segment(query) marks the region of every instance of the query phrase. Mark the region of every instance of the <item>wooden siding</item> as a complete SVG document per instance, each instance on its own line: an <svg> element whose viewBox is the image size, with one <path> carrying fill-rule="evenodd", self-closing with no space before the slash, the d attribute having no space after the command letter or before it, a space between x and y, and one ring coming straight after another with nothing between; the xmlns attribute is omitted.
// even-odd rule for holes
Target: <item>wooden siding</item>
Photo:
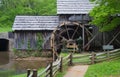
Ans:
<svg viewBox="0 0 120 77"><path fill-rule="evenodd" d="M38 39L37 40L38 36L37 34L40 33L43 35L41 36L43 39L43 46L42 44L43 49L51 49L49 39L50 41L50 36L52 31L44 31L40 32L26 31L18 31L16 32L15 33L15 38L14 38L15 40L15 44L14 45L16 49L20 49L24 50L28 49L28 42L30 44L30 48L33 50L36 50L37 48L37 41Z"/></svg>
<svg viewBox="0 0 120 77"><path fill-rule="evenodd" d="M75 15L71 14L69 15L59 15L59 18L60 24L66 21L68 21L75 22L73 21L77 22L80 22L86 24L88 24L91 19L91 17L87 14L83 14Z"/></svg>
<svg viewBox="0 0 120 77"><path fill-rule="evenodd" d="M97 49L97 50L102 50L103 48L102 47L103 47L103 45L113 45L114 46L114 48L120 48L120 34L114 40L113 39L119 31L120 29L120 27L117 27L116 29L113 30L113 31L110 31L110 32L101 32L99 31L98 27L95 26L92 26L94 28L92 29L92 33L94 37L98 33L98 35L96 37L92 42L90 45L92 49L93 50ZM113 42L110 41L113 40ZM110 42L111 42L111 43ZM110 44L109 44L110 43Z"/></svg>
<svg viewBox="0 0 120 77"><path fill-rule="evenodd" d="M94 4L92 3L88 0L57 0L57 14L88 14L90 10L94 7Z"/></svg>
<svg viewBox="0 0 120 77"><path fill-rule="evenodd" d="M42 32L42 35L44 40L43 45L43 49L47 49L45 50L50 49L51 49L50 43L50 39L52 32L53 31L45 31L47 32Z"/></svg>

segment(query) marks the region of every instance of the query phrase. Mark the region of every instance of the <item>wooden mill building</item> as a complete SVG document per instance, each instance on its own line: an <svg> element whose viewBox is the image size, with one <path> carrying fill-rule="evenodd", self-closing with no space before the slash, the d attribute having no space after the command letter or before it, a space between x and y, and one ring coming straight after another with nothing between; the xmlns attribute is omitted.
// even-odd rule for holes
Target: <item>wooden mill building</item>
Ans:
<svg viewBox="0 0 120 77"><path fill-rule="evenodd" d="M42 36L44 41L43 45L43 49L51 49L50 42L51 34L55 32L61 36L62 36L68 40L68 41L72 39L71 38L74 40L80 36L81 36L83 41L82 44L82 49L87 50L102 50L106 45L110 46L111 49L120 47L120 33L119 28L111 32L105 32L103 33L99 32L97 27L93 25L90 25L89 22L91 21L91 17L89 15L90 10L94 7L94 3L89 2L89 0L57 0L57 15L55 16L16 16L12 29L13 29L15 37L14 36L15 48L18 49L22 49L24 50L28 48L28 42L30 42L30 46L32 49L36 49L37 45L37 35L39 32ZM63 38L61 38L56 39L57 38L57 34L55 37L55 41L59 41L55 43L58 44L60 43L59 39L61 40ZM73 27L77 25L78 27ZM67 25L67 27L64 26ZM68 35L68 37L65 36ZM106 46L105 49L107 49ZM79 34L76 34L77 33Z"/></svg>
<svg viewBox="0 0 120 77"><path fill-rule="evenodd" d="M43 44L43 49L50 49L50 41L49 41L52 31L55 29L59 22L58 17L59 16L16 16L15 21L13 27L15 38L14 36L15 41L15 45L14 43L16 49L21 49L23 50L28 49L28 42L30 42L30 45L31 49L36 49L37 47L37 40L38 40L37 38L42 35L43 41L44 41ZM39 34L40 32L40 36Z"/></svg>

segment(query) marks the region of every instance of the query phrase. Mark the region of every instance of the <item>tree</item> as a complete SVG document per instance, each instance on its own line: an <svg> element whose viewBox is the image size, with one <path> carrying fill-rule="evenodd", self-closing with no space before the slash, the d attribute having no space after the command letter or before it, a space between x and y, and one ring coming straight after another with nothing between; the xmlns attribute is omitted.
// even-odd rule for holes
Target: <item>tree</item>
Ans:
<svg viewBox="0 0 120 77"><path fill-rule="evenodd" d="M92 19L91 24L93 24L99 27L99 30L103 32L104 31L110 31L114 29L118 26L120 26L120 1L118 0L90 0L94 2L95 2L96 6L91 10L90 15L91 16L93 17L93 21Z"/></svg>
<svg viewBox="0 0 120 77"><path fill-rule="evenodd" d="M14 19L16 15L34 15L32 16L37 15L56 15L56 0L0 0L0 32L4 32L11 31L12 26Z"/></svg>

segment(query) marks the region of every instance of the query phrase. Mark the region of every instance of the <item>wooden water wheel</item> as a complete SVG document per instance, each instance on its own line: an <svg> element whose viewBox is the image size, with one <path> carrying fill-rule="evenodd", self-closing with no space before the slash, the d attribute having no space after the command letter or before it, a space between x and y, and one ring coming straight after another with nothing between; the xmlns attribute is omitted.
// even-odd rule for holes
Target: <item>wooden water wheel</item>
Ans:
<svg viewBox="0 0 120 77"><path fill-rule="evenodd" d="M61 24L53 31L53 32L51 36L51 45L53 53L53 55L59 56L57 55L61 52L61 48L62 50L65 46L67 49L74 49L72 51L74 52L78 50L78 46L76 42L76 41L80 36L82 39L82 24L75 22L65 22Z"/></svg>

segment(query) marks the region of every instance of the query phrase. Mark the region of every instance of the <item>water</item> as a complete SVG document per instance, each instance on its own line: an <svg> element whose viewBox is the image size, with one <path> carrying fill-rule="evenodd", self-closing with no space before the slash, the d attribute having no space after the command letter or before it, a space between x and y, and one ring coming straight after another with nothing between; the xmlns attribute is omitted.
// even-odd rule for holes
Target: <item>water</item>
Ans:
<svg viewBox="0 0 120 77"><path fill-rule="evenodd" d="M8 64L9 62L9 52L0 52L0 65Z"/></svg>
<svg viewBox="0 0 120 77"><path fill-rule="evenodd" d="M28 72L26 71L29 67L29 69L39 69L43 67L46 67L49 62L51 62L51 59L49 59L43 58L45 59L41 58L36 58L33 60L30 59L32 58L28 59L30 58L26 59L21 59L15 60L12 58L11 57L10 52L0 52L0 77L1 77L1 72L6 71L6 73L13 71L11 72L15 74L20 74Z"/></svg>

